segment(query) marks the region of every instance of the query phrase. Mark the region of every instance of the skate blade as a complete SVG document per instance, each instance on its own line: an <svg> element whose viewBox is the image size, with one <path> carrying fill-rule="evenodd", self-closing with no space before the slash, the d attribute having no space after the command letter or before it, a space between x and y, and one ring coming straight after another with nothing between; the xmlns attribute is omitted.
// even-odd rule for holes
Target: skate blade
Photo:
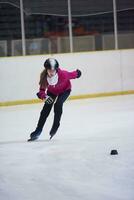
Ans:
<svg viewBox="0 0 134 200"><path fill-rule="evenodd" d="M51 140L53 136L50 136L49 140Z"/></svg>
<svg viewBox="0 0 134 200"><path fill-rule="evenodd" d="M49 138L50 141L52 139L54 135L50 136L50 140Z"/></svg>
<svg viewBox="0 0 134 200"><path fill-rule="evenodd" d="M31 138L26 141L30 142L35 141L39 138L34 138L34 139Z"/></svg>

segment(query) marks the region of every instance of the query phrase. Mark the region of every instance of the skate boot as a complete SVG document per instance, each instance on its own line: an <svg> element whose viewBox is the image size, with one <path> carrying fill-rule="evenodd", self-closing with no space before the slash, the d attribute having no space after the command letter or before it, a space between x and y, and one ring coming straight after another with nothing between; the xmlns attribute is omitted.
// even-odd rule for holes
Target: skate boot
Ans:
<svg viewBox="0 0 134 200"><path fill-rule="evenodd" d="M49 135L50 133L50 141L56 133L59 127L60 123L54 123L51 129Z"/></svg>
<svg viewBox="0 0 134 200"><path fill-rule="evenodd" d="M30 134L30 139L28 139L28 142L37 140L39 137L42 131L36 130Z"/></svg>
<svg viewBox="0 0 134 200"><path fill-rule="evenodd" d="M54 130L51 130L49 134L50 134L50 141L52 138L56 133L58 128Z"/></svg>
<svg viewBox="0 0 134 200"><path fill-rule="evenodd" d="M52 137L57 133L50 133L50 139L51 141Z"/></svg>

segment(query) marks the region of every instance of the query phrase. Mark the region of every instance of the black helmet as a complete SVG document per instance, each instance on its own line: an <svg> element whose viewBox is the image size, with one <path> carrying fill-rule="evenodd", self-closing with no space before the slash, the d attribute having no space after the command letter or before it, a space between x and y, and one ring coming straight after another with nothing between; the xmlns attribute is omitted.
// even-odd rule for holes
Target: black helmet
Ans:
<svg viewBox="0 0 134 200"><path fill-rule="evenodd" d="M57 60L53 58L51 58L47 59L44 63L45 70L46 69L52 69L57 70L59 66L59 64Z"/></svg>

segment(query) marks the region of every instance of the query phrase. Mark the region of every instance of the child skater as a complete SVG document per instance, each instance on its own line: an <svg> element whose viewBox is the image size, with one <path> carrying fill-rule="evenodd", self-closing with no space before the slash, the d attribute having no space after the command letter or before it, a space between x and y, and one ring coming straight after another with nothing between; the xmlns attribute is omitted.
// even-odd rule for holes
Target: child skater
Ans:
<svg viewBox="0 0 134 200"><path fill-rule="evenodd" d="M70 80L72 79L79 78L81 75L81 71L77 69L76 71L70 72L63 70L59 68L59 64L57 60L53 58L50 58L45 61L44 66L45 69L42 72L40 76L40 80L39 84L40 86L39 91L37 95L39 99L45 100L45 102L42 111L41 111L37 126L35 130L35 131L30 134L30 139L27 141L33 141L38 139L41 133L48 116L51 110L53 105L54 105L54 119L52 127L49 134L50 134L50 139L55 135L60 125L61 116L63 111L63 104L69 96L71 91L71 84Z"/></svg>

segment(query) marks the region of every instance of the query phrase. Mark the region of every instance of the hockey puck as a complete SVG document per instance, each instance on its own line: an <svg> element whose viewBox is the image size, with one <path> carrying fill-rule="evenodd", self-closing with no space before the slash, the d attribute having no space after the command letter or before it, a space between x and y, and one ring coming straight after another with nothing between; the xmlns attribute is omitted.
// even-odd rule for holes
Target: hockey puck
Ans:
<svg viewBox="0 0 134 200"><path fill-rule="evenodd" d="M115 149L111 150L111 153L109 154L114 155L118 155L118 151Z"/></svg>

